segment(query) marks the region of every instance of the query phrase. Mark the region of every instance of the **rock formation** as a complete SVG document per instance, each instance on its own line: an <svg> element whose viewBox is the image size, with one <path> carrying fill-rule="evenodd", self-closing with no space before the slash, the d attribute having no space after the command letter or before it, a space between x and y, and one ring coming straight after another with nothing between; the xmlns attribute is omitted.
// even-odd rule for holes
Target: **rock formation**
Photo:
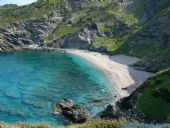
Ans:
<svg viewBox="0 0 170 128"><path fill-rule="evenodd" d="M68 120L74 123L83 123L89 120L90 120L91 116L87 109L83 106L76 104L71 100L67 99L63 99L65 100L62 100L56 104L55 114L56 113L60 113Z"/></svg>

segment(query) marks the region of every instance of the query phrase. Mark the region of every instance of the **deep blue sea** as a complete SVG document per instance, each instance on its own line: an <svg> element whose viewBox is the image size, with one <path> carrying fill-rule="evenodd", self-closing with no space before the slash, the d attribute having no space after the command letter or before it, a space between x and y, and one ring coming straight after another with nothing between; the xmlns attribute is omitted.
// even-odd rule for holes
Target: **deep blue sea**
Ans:
<svg viewBox="0 0 170 128"><path fill-rule="evenodd" d="M87 106L87 108L91 113L94 116L105 107L108 103L113 102L119 98L113 96L117 95L116 88L111 83L103 72L94 65L86 60L72 54L57 52L33 51L18 51L16 52L0 53L0 121L6 121L10 123L21 121L31 122L38 123L44 123L55 124L59 125L64 123L64 119L59 116L53 115L54 111L55 105L58 101L64 98L68 98L73 100L78 103ZM101 104L97 104L93 103L93 99L103 98L103 102Z"/></svg>

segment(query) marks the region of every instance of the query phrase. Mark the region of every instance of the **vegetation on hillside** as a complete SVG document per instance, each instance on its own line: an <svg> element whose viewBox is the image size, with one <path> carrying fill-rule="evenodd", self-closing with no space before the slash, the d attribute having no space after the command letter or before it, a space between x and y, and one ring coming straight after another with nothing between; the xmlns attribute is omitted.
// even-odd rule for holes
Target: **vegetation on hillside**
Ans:
<svg viewBox="0 0 170 128"><path fill-rule="evenodd" d="M83 29L88 27L88 22L93 22L97 27L98 31L104 35L106 36L99 36L95 39L92 42L95 48L106 47L109 52L115 52L124 40L126 38L135 31L136 27L140 24L138 19L133 16L132 14L124 12L118 5L117 2L114 2L110 0L106 1L108 2L96 2L88 3L84 6L83 11L81 9L77 9L77 8L73 9L69 12L67 14L64 18L64 22L57 26L55 30L46 37L45 42L47 43L51 40L52 40L65 37L69 35L80 31ZM101 43L96 43L99 42Z"/></svg>
<svg viewBox="0 0 170 128"><path fill-rule="evenodd" d="M28 5L20 6L15 5L11 4L0 7L0 25L6 25L17 21L24 20L34 20L39 19L46 18L51 15L52 15L56 5L60 4L63 1L59 0L61 1L56 0L55 3L51 1L52 2L48 2L41 0L37 0L39 1Z"/></svg>
<svg viewBox="0 0 170 128"><path fill-rule="evenodd" d="M133 94L131 99L129 101L134 103L133 106L136 106L137 111L140 113L140 112L144 113L145 117L145 120L150 122L151 121L155 120L157 122L163 122L167 120L168 117L169 119L170 109L170 85L170 68L169 68L158 73L149 79Z"/></svg>
<svg viewBox="0 0 170 128"><path fill-rule="evenodd" d="M169 24L170 19L168 18L170 13L170 7L168 7L157 13L151 18L144 23L143 23L141 28L138 29L131 34L125 39L121 45L116 51L119 52L132 56L136 56L140 58L145 58L145 62L147 62L147 63L139 65L140 66L149 67L147 68L151 69L150 71L156 72L166 68L170 67L170 56L169 37L169 33L170 33L168 24Z"/></svg>
<svg viewBox="0 0 170 128"><path fill-rule="evenodd" d="M16 128L14 127L19 128L130 128L130 126L128 127L124 125L127 124L132 124L128 121L122 120L117 121L115 120L116 121L106 120L95 120L82 124L73 124L66 126L51 126L46 124L38 125L29 123L25 123L21 122L14 125L13 123L13 125L5 124L0 124L0 127L3 128ZM149 128L170 128L168 124L167 123L167 127L161 126L157 125L159 126L154 125L156 126L149 126ZM144 126L140 125L142 126L133 126L133 128L148 128L148 126Z"/></svg>
<svg viewBox="0 0 170 128"><path fill-rule="evenodd" d="M68 24L63 23L59 24L53 32L54 33L47 35L49 36L45 38L45 43L47 43L52 40L54 39L58 39L64 37L68 35L79 31L84 28L85 28L86 25L82 23Z"/></svg>
<svg viewBox="0 0 170 128"><path fill-rule="evenodd" d="M86 27L89 20L93 22L97 25L98 29L101 33L105 34L105 37L101 36L97 38L93 42L95 47L99 48L105 46L110 53L119 52L123 53L128 54L131 49L129 42L134 39L139 32L144 30L145 26L149 26L151 24L156 20L155 18L162 10L167 8L170 4L168 0L159 1L149 0L138 0L126 7L126 6L122 4L121 7L117 2L109 0L102 2L88 2L85 4L83 4L83 8L75 7L68 11L64 15L64 22L57 26L55 30L48 34L48 36L44 39L46 44L52 40L60 38L79 31ZM5 5L0 8L0 24L9 24L16 21L23 20L32 20L46 18L52 15L57 6L65 2L62 0L39 0L32 4L23 6L11 5ZM140 43L135 47L133 47L132 55L140 57L154 53L158 52L160 57L169 54L169 49L165 51L164 47L159 49L154 49L151 43L148 44L144 43ZM145 14L148 10L148 17L144 17L144 12ZM156 54L150 56L153 57L158 55ZM147 18L147 20L143 20L143 18ZM158 6L161 8L156 8ZM155 7L151 5L157 6ZM102 43L95 43L100 42Z"/></svg>

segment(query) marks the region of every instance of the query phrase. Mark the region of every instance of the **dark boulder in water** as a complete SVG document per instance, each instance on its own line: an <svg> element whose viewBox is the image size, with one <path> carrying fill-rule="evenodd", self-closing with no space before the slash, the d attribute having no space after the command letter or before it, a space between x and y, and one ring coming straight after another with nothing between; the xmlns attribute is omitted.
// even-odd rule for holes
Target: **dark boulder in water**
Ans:
<svg viewBox="0 0 170 128"><path fill-rule="evenodd" d="M55 112L61 113L65 118L74 123L83 123L87 121L91 118L91 116L87 109L83 106L76 104L71 100L67 99L63 99L65 100L62 100L58 103L56 104L56 108Z"/></svg>
<svg viewBox="0 0 170 128"><path fill-rule="evenodd" d="M99 104L103 102L103 99L94 99L93 102L97 104Z"/></svg>

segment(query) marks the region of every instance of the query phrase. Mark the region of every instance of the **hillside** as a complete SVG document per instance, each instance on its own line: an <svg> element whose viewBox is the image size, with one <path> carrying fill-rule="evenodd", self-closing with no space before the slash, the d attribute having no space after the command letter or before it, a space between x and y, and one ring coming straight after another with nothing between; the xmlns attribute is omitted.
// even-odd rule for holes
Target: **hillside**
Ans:
<svg viewBox="0 0 170 128"><path fill-rule="evenodd" d="M170 106L170 79L169 81L170 75L170 69L168 69L158 73L149 79L130 96L121 100L118 104L118 105L122 110L123 111L129 115L130 114L134 115L132 114L137 113L135 114L139 116L136 117L146 121L147 122L169 122L170 109L169 104Z"/></svg>
<svg viewBox="0 0 170 128"><path fill-rule="evenodd" d="M129 55L135 56L142 57L142 59L138 64L137 62L136 66L139 66L148 67L143 69L145 70L154 71L159 71L159 70L164 68L165 67L169 67L170 65L170 40L169 36L170 30L170 26L168 25L170 20L170 8L168 7L157 14L152 18L144 24L142 28L129 38L127 42L123 44L121 48L120 47L120 51L122 51Z"/></svg>
<svg viewBox="0 0 170 128"><path fill-rule="evenodd" d="M170 37L169 39L170 29L168 24L170 20L169 16L170 12L169 8L170 4L169 0L160 0L156 1L152 0L128 0L123 2L120 0L116 1L108 0L104 2L92 2L70 1L51 1L39 0L32 4L23 6L11 5L5 5L0 8L0 49L2 51L6 51L23 47L34 43L42 45L63 48L76 48L102 52L110 54L121 53L142 58L141 62L137 63L135 66L140 69L155 72L165 68L169 67L170 63L169 59L170 55Z"/></svg>

